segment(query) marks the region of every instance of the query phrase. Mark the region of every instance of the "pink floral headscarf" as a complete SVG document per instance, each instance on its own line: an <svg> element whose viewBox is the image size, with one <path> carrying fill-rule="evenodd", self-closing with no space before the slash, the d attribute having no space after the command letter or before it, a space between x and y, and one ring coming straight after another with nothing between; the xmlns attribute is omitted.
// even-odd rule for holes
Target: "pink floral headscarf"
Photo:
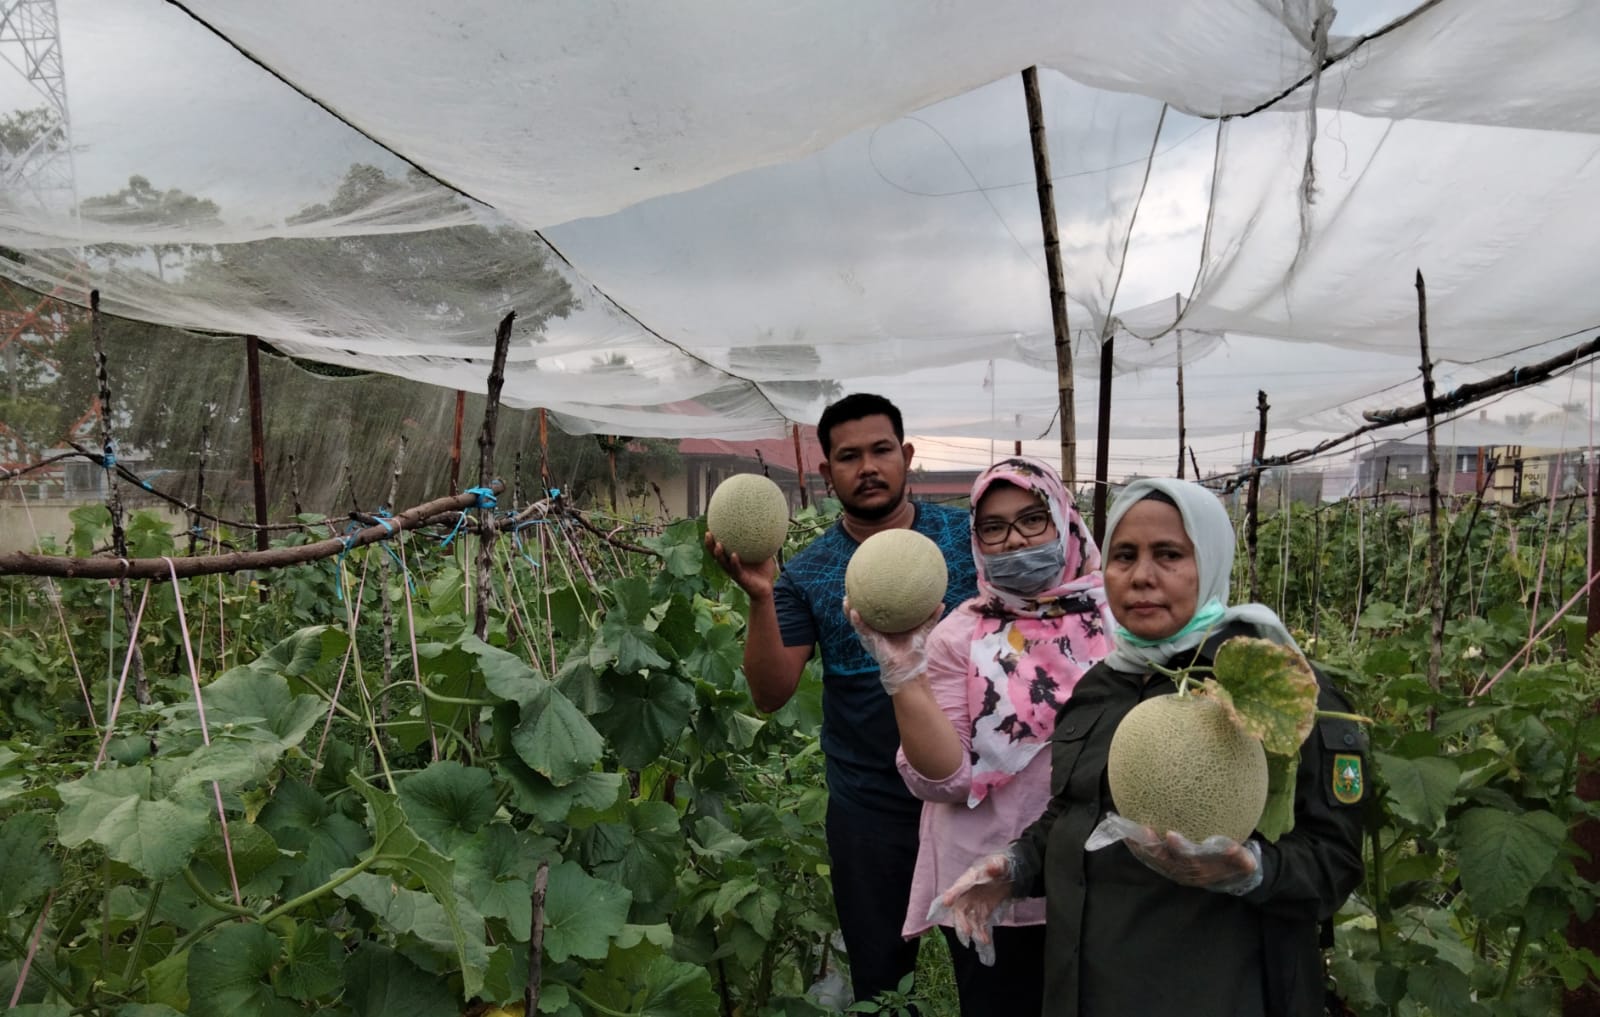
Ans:
<svg viewBox="0 0 1600 1017"><path fill-rule="evenodd" d="M1065 565L1059 581L1039 595L1024 597L997 589L988 582L985 570L986 550L973 534L973 552L978 568L978 595L957 608L976 614L968 674L968 700L971 729L972 782L967 805L974 806L1021 771L1046 744L1054 728L1056 715L1083 673L1112 650L1113 621L1105 601L1099 551L1057 472L1046 463L1032 458L1013 457L997 462L977 478L970 493L974 516L984 494L997 483L1008 483L1036 495L1048 507L1057 533L1065 546Z"/></svg>

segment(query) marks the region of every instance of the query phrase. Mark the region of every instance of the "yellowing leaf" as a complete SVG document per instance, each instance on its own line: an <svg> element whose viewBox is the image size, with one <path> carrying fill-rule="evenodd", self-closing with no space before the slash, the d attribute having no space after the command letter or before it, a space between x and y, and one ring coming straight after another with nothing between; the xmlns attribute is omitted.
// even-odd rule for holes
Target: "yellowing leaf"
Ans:
<svg viewBox="0 0 1600 1017"><path fill-rule="evenodd" d="M1225 641L1216 654L1213 671L1215 682L1204 682L1197 694L1208 695L1223 703L1243 730L1261 739L1268 755L1294 756L1313 728L1319 685L1307 662L1293 649L1265 639L1238 637Z"/></svg>

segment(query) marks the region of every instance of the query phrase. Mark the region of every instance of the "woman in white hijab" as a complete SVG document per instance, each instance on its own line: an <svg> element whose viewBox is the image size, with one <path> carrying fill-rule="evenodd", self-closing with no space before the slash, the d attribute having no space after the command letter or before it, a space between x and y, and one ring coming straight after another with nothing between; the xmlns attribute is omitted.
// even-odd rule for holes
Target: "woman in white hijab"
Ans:
<svg viewBox="0 0 1600 1017"><path fill-rule="evenodd" d="M983 942L996 909L1012 896L1046 895L1046 1017L1139 1014L1314 1017L1324 1012L1321 930L1364 874L1361 847L1366 742L1358 726L1343 719L1321 720L1303 747L1296 777L1294 829L1271 843L1255 833L1246 841L1203 852L1165 830L1090 852L1085 843L1105 815L1117 811L1105 777L1109 742L1123 716L1141 701L1176 691L1161 669L1209 665L1221 641L1243 635L1295 645L1279 618L1263 604L1227 605L1234 541L1231 522L1213 492L1183 481L1148 479L1127 486L1110 515L1104 561L1105 591L1116 624L1114 652L1084 676L1060 712L1051 742L1052 798L1044 814L1003 852L977 862L941 899L954 912L957 931ZM1320 677L1319 709L1348 712L1348 704Z"/></svg>

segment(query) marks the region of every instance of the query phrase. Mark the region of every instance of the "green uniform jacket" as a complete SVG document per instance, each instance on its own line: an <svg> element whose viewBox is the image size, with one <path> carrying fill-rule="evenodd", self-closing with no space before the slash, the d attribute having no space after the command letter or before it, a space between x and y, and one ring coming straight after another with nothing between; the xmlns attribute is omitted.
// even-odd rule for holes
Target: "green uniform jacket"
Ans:
<svg viewBox="0 0 1600 1017"><path fill-rule="evenodd" d="M1178 885L1144 866L1120 843L1089 853L1082 846L1105 813L1116 810L1106 781L1107 750L1119 721L1139 701L1175 691L1170 678L1119 673L1101 663L1086 673L1059 714L1052 740L1052 797L1045 813L1015 843L1018 896L1047 896L1044 1017L1208 1017L1320 1017L1325 998L1319 929L1363 878L1361 814L1369 777L1365 734L1358 724L1341 720L1320 720L1302 749L1296 784L1294 829L1274 843L1261 841L1263 881L1244 897ZM1348 703L1320 676L1320 709L1349 712ZM1226 631L1213 638L1190 659L1206 665L1220 642L1242 632Z"/></svg>

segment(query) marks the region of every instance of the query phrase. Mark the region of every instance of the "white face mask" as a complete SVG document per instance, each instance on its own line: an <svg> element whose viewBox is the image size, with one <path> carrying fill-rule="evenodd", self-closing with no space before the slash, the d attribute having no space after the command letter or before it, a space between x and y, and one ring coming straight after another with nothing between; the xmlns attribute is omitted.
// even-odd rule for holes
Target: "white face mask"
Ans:
<svg viewBox="0 0 1600 1017"><path fill-rule="evenodd" d="M1000 590L1019 596L1031 596L1049 590L1060 578L1065 566L1065 548L1058 539L1046 543L1005 552L985 555L983 561L984 574L990 584Z"/></svg>

